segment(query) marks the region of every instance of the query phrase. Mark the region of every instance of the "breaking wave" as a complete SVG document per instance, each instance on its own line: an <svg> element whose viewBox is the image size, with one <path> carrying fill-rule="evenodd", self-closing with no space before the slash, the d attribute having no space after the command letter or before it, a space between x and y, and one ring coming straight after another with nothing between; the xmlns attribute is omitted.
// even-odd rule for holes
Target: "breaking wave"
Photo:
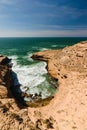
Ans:
<svg viewBox="0 0 87 130"><path fill-rule="evenodd" d="M53 95L54 91L55 91L53 87L51 89L51 85L50 83L47 79L47 75L46 64L45 62L40 62L30 65L21 65L17 63L18 59L18 57L16 56L12 56L8 57L13 59L12 60L13 65L12 69L14 73L13 72L14 82L14 86L19 85L20 83L20 88L22 92L26 92L28 94L32 93L30 94L38 93L38 95L41 91L42 95L42 98L45 98L51 95Z"/></svg>

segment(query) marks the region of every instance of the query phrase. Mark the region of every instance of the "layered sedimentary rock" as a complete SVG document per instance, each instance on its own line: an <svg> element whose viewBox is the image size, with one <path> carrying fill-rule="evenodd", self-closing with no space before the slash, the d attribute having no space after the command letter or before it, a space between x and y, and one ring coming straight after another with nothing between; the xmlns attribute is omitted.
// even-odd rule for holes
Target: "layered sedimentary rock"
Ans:
<svg viewBox="0 0 87 130"><path fill-rule="evenodd" d="M86 130L87 128L87 77L87 41L85 41L69 47L67 47L61 50L49 50L41 52L36 53L31 57L34 59L46 61L48 63L47 68L49 74L53 77L58 80L59 88L58 86L58 91L55 95L53 99L49 102L49 104L43 107L33 108L27 107L29 108L25 108L19 104L18 106L13 98L7 98L7 96L3 97L0 101L0 116L1 114L0 123L0 129L3 130L31 130L82 130ZM0 91L4 90L1 88L6 85L6 84L5 80L1 80L4 78L0 78L0 83L2 83L2 86L0 89ZM7 74L6 73L8 69L5 69L6 66L1 65L5 74ZM0 75L2 75L3 74L0 68ZM8 77L6 81L9 81ZM5 93L9 91L5 90L7 91Z"/></svg>

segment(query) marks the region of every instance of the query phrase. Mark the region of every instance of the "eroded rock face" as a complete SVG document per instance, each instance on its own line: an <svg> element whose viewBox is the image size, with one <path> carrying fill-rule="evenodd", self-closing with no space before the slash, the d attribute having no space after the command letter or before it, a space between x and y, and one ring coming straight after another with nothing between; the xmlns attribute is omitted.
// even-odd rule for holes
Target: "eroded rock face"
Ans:
<svg viewBox="0 0 87 130"><path fill-rule="evenodd" d="M67 78L68 73L66 73L70 71L78 72L86 74L87 70L87 57L86 59L87 55L87 41L85 41L69 47L67 47L61 50L50 50L49 52L49 50L41 52L36 53L31 57L34 59L46 61L48 62L48 68L47 66L48 71L53 77L58 78L63 78L63 77Z"/></svg>
<svg viewBox="0 0 87 130"><path fill-rule="evenodd" d="M0 97L3 98L12 96L10 89L10 88L13 84L13 82L11 72L12 71L9 65L8 64L9 59L7 57L1 56L0 57Z"/></svg>
<svg viewBox="0 0 87 130"><path fill-rule="evenodd" d="M55 50L49 51L49 50L41 52L36 53L32 56L34 59L38 59L45 61L47 61L48 65L47 68L50 75L57 79L58 79L59 85L59 89L53 100L51 101L49 105L44 108L37 110L37 111L41 112L42 118L45 118L50 116L50 115L55 119L54 128L52 129L57 130L83 130L87 129L87 116L84 114L87 113L87 71L87 41L85 41L69 47L65 47L64 49L60 50ZM34 113L35 108L33 110L29 108L29 113L32 112ZM32 116L31 116L33 120L33 118L36 119ZM83 122L84 119L84 124ZM49 110L49 114L48 112Z"/></svg>
<svg viewBox="0 0 87 130"><path fill-rule="evenodd" d="M59 87L58 91L55 96L48 105L43 107L37 108L33 108L27 107L29 108L18 107L13 98L6 98L0 99L0 116L1 114L0 123L0 129L3 130L8 130L6 129L13 130L41 130L69 130L86 130L87 128L87 77L87 41L76 44L76 45L68 47L67 47L61 50L50 50L36 53L32 56L34 59L43 60L47 62L48 64L47 69L51 76L57 79L59 83ZM5 73L0 73L2 75L6 74L6 68L4 72ZM2 77L1 81L4 81ZM6 85L5 81L4 84Z"/></svg>

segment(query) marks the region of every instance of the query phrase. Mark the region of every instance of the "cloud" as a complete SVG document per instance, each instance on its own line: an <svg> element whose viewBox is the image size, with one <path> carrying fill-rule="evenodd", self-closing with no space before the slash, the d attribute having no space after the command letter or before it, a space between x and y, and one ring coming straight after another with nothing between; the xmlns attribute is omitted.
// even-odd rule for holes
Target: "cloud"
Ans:
<svg viewBox="0 0 87 130"><path fill-rule="evenodd" d="M56 4L53 4L41 1L41 2L37 0L37 1L34 2L34 3L37 7L44 8L52 8L56 7Z"/></svg>
<svg viewBox="0 0 87 130"><path fill-rule="evenodd" d="M82 9L68 6L61 6L60 12L61 11L63 11L65 15L69 15L74 18L77 18L84 15L87 15L87 9Z"/></svg>
<svg viewBox="0 0 87 130"><path fill-rule="evenodd" d="M87 30L87 25L63 25L61 29L67 30L71 30L75 31L76 30L81 30L79 31L83 30Z"/></svg>
<svg viewBox="0 0 87 130"><path fill-rule="evenodd" d="M64 19L65 18L70 19L70 18L74 19L78 19L78 18L83 16L87 16L87 9L81 9L72 7L65 5L61 5L63 6L56 6L52 12L49 12L45 15L47 15L54 18L60 18Z"/></svg>
<svg viewBox="0 0 87 130"><path fill-rule="evenodd" d="M16 31L1 31L0 33L0 37L87 37L87 30L53 30L55 31L51 30L47 30L43 31L45 30L39 31L18 31L14 30Z"/></svg>
<svg viewBox="0 0 87 130"><path fill-rule="evenodd" d="M4 30L0 32L0 36L2 37L6 36L7 37L12 37L16 36L21 37L21 36L32 37L32 36L36 37L42 36L46 37L53 36L86 36L87 34L87 9L85 8L80 8L76 5L77 6L69 6L71 5L66 3L64 6L63 4L59 5L58 1L48 1L48 3L44 1L38 0L0 0L0 26L1 24L0 30ZM5 30L14 30L12 31L3 31ZM1 7L2 5L2 9ZM18 31L19 30L21 31ZM30 30L32 31L29 31Z"/></svg>
<svg viewBox="0 0 87 130"><path fill-rule="evenodd" d="M36 8L37 6L39 11L39 7L41 12L40 14L38 11L37 15L35 12L36 16L42 16L47 17L45 16L52 18L60 18L67 17L67 19L71 18L76 19L82 16L87 16L87 8L83 7L85 8L80 8L77 6L78 7L70 6L66 1L66 4L59 5L58 2L54 2L53 4L50 2L46 3L48 2L37 1L39 0L33 2L33 3ZM43 8L44 10L44 11L42 14ZM46 11L47 9L47 12L44 12Z"/></svg>
<svg viewBox="0 0 87 130"><path fill-rule="evenodd" d="M37 29L39 28L40 30L44 30L42 29L47 30L87 30L87 25L60 25L52 24L54 25L48 24L37 24L33 25L30 26L33 26L35 28L36 25Z"/></svg>

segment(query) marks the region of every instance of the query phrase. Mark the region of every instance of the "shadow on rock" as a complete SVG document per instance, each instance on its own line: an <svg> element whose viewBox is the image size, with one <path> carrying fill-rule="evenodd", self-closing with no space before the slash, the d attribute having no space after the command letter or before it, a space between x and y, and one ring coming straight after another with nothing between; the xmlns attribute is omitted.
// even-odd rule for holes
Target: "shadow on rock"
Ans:
<svg viewBox="0 0 87 130"><path fill-rule="evenodd" d="M18 79L17 75L13 70L12 72L13 82L13 86L9 87L11 88L11 91L13 95L18 106L18 107L23 108L25 108L27 106L24 100L24 97L22 96L23 94L22 90L20 88L21 85Z"/></svg>

